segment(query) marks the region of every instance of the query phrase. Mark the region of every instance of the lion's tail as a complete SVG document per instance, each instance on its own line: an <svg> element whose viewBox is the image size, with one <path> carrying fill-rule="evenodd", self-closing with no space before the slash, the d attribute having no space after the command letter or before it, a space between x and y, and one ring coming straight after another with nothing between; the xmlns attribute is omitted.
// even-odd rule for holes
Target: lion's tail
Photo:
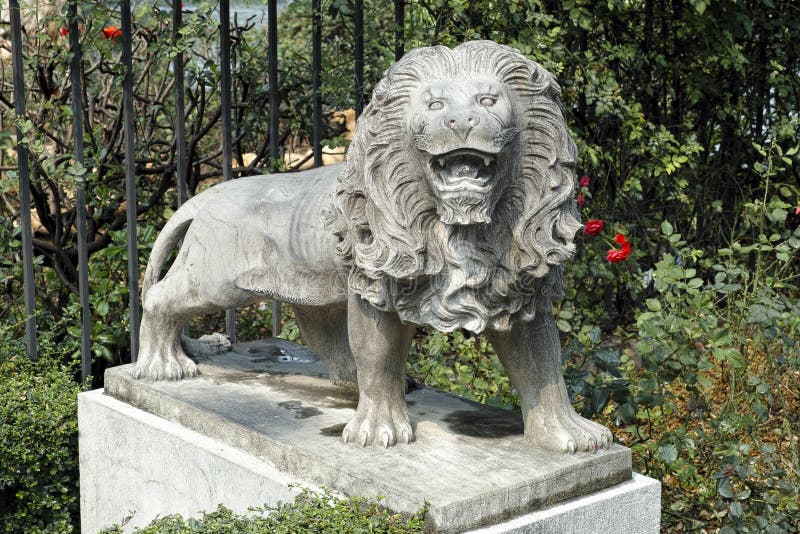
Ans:
<svg viewBox="0 0 800 534"><path fill-rule="evenodd" d="M141 294L143 304L150 288L159 281L161 270L170 253L178 243L185 235L189 227L197 214L197 210L193 202L189 201L180 208L168 221L158 236L152 249L143 279Z"/></svg>

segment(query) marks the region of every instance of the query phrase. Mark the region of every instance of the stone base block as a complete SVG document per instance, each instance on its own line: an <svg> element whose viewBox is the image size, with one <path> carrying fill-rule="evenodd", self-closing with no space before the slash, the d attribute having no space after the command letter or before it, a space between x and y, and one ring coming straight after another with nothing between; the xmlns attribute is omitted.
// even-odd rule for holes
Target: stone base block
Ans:
<svg viewBox="0 0 800 534"><path fill-rule="evenodd" d="M470 534L556 534L601 532L605 534L629 534L658 533L660 529L660 518L661 486L660 481L635 473L631 480L593 494L533 512L493 526L470 531Z"/></svg>
<svg viewBox="0 0 800 534"><path fill-rule="evenodd" d="M236 448L134 407L103 394L103 389L79 394L79 436L81 533L96 534L100 529L122 523L127 517L126 531L146 525L156 517L179 513L185 517L197 516L200 511L213 511L220 503L242 514L251 506L292 501L299 490L288 487L293 482L317 489L311 482L285 475L271 463L254 457Z"/></svg>
<svg viewBox="0 0 800 534"><path fill-rule="evenodd" d="M146 524L156 516L172 513L195 515L202 510L213 510L220 502L237 511L294 498L290 482L314 489L324 485L344 496L384 496L384 504L395 511L416 512L428 502L428 527L435 532L463 532L486 526L488 532L589 532L599 525L604 532L657 533L660 502L658 482L642 477L631 478L630 451L617 445L594 454L560 455L532 448L523 435L519 414L484 406L423 387L406 395L417 442L385 449L341 443L340 433L355 408L354 390L330 384L315 365L287 370L244 355L228 354L200 364L200 377L179 382L150 382L133 380L128 365L106 371L106 390L89 392L79 396L82 532L94 532L134 514L129 526Z"/></svg>

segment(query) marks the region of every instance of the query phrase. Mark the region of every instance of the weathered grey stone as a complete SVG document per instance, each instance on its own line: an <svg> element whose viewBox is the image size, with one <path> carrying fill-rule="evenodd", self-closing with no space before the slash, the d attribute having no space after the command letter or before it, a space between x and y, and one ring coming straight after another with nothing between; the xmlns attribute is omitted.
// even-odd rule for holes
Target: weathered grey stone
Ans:
<svg viewBox="0 0 800 534"><path fill-rule="evenodd" d="M485 406L424 387L410 391L406 397L417 441L413 447L363 448L343 443L339 437L341 430L354 414L358 397L354 386L331 384L321 363L281 363L231 352L199 362L199 376L179 382L135 380L130 364L105 371L106 394L236 448L281 471L285 476L332 488L345 495L386 496L385 504L396 511L415 512L429 501L430 525L444 532L454 532L489 524L628 481L631 477L630 451L617 445L592 453L565 455L531 447L524 436L520 414ZM203 470L188 450L173 469L191 468ZM169 453L165 460L149 455L144 461L174 465ZM127 429L105 429L107 433L126 434ZM81 423L83 429L94 423Z"/></svg>
<svg viewBox="0 0 800 534"><path fill-rule="evenodd" d="M569 136L559 97L560 88L551 74L513 49L488 41L474 41L451 49L440 46L413 50L387 71L359 120L345 165L292 174L244 178L219 184L190 199L170 219L154 245L142 286L143 311L139 356L134 373L139 378L172 379L196 375L197 368L178 342L181 328L193 315L246 305L268 297L293 303L304 342L324 361L334 382L359 382L358 408L342 431L343 440L386 447L415 440L403 394L406 359L416 324L446 330L486 331L521 398L525 435L532 446L570 453L608 448L614 439L607 428L579 416L571 407L561 372L558 333L552 315L552 298L562 293L562 263L574 253L573 237L580 225L573 195L576 148ZM164 278L160 273L174 246L182 240L184 245Z"/></svg>
<svg viewBox="0 0 800 534"><path fill-rule="evenodd" d="M245 513L250 506L273 505L280 501L291 502L300 489L288 487L293 482L315 489L314 484L300 477L290 477L266 460L259 459L221 441L213 439L104 395L102 389L79 394L79 444L80 468L81 531L86 534L97 534L102 528L121 523L130 516L126 530L145 525L158 516L179 513L187 517L196 516L202 511L213 511L220 502L238 512Z"/></svg>
<svg viewBox="0 0 800 534"><path fill-rule="evenodd" d="M660 501L661 485L659 481L634 473L632 480L595 493L524 515L493 526L471 531L468 534L561 534L574 533L578 534L600 532L607 534L656 534L660 532Z"/></svg>

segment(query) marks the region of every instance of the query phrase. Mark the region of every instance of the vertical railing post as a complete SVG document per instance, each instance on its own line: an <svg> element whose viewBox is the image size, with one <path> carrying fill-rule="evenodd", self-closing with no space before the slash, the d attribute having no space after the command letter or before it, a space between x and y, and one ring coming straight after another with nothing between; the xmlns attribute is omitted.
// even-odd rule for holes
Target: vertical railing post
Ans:
<svg viewBox="0 0 800 534"><path fill-rule="evenodd" d="M269 94L269 141L270 167L274 168L279 155L279 105L280 107L278 88L278 36L277 13L277 0L268 0L268 72ZM281 308L280 301L272 300L272 320L271 324L272 336L276 337L280 334L281 326Z"/></svg>
<svg viewBox="0 0 800 534"><path fill-rule="evenodd" d="M175 120L176 164L176 174L178 193L178 206L182 205L188 198L187 172L185 128L185 96L184 73L184 57L182 51L176 49L173 65L175 79L174 88L174 98L176 111ZM180 40L180 31L182 24L182 2L178 0L173 0L173 22L172 26L173 45L177 47Z"/></svg>
<svg viewBox="0 0 800 534"><path fill-rule="evenodd" d="M399 61L404 54L404 37L405 15L405 0L394 0L395 12L395 61Z"/></svg>
<svg viewBox="0 0 800 534"><path fill-rule="evenodd" d="M322 109L320 92L321 76L321 0L312 0L312 101L313 105L312 118L312 144L314 167L322 166L322 152L321 148L322 126Z"/></svg>
<svg viewBox="0 0 800 534"><path fill-rule="evenodd" d="M27 147L23 141L23 132L18 125L16 129L20 208L20 221L22 234L23 279L24 291L26 346L27 354L30 360L34 361L38 360L38 352L36 334L35 305L32 232L28 152ZM9 9L11 26L13 82L14 90L15 113L18 121L23 120L26 115L23 63L22 34L19 0L10 0Z"/></svg>
<svg viewBox="0 0 800 534"><path fill-rule="evenodd" d="M229 0L220 0L220 62L221 84L221 125L223 168L223 180L230 180L232 176L232 142L231 137L232 133L231 118L231 78L230 41L230 15ZM226 313L226 332L232 343L236 343L236 313L234 309L228 309Z"/></svg>
<svg viewBox="0 0 800 534"><path fill-rule="evenodd" d="M138 208L135 169L135 141L134 132L132 42L132 26L130 0L121 0L122 49L122 61L125 73L123 81L123 118L126 190L128 274L131 359L132 364L138 358L140 315L138 282L139 278L137 236L137 214Z"/></svg>
<svg viewBox="0 0 800 534"><path fill-rule="evenodd" d="M181 26L183 26L183 9L181 0L172 0L172 46L176 47L175 56L172 60L172 67L175 72L175 84L173 88L175 99L175 182L178 188L178 208L189 199L189 187L187 183L186 160L186 115L183 55L183 51L179 48ZM184 324L182 334L189 338L189 324Z"/></svg>
<svg viewBox="0 0 800 534"><path fill-rule="evenodd" d="M78 255L79 295L81 307L81 373L82 381L86 382L91 374L91 311L89 301L87 232L86 195L85 190L86 182L85 168L82 174L76 176L76 198L75 202ZM75 165L83 170L84 162L82 87L81 74L82 56L78 23L77 0L70 0L68 30L70 47L72 56L70 65L73 133L74 143L74 159Z"/></svg>
<svg viewBox="0 0 800 534"><path fill-rule="evenodd" d="M187 159L185 133L185 72L183 51L177 49L173 62L173 67L175 79L174 87L175 117L176 167L177 203L179 207L188 200L187 167ZM182 2L178 0L172 0L172 29L173 45L177 48L180 41L180 30L182 26ZM189 337L190 333L189 325L185 324L182 331L183 335Z"/></svg>
<svg viewBox="0 0 800 534"><path fill-rule="evenodd" d="M355 111L356 117L360 116L363 110L364 78L364 36L363 25L364 21L363 4L363 0L355 0L354 19L354 33L355 41L354 45L355 65Z"/></svg>

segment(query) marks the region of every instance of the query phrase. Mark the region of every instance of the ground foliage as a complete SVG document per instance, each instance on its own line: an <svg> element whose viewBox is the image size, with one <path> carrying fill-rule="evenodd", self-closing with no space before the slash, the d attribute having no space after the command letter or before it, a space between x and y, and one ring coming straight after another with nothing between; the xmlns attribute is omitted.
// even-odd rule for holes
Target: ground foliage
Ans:
<svg viewBox="0 0 800 534"><path fill-rule="evenodd" d="M303 488L293 503L279 503L275 506L254 509L248 514L237 514L220 504L216 511L204 513L198 518L185 518L175 515L157 519L146 526L133 531L138 534L187 534L195 532L210 532L222 534L259 533L292 534L296 533L401 534L423 533L425 509L412 516L391 513L381 506L379 501L356 497L348 499L337 498L326 489L315 491ZM102 531L106 534L122 533L121 526Z"/></svg>
<svg viewBox="0 0 800 534"><path fill-rule="evenodd" d="M637 0L493 1L428 0L408 4L404 29L404 48L484 38L510 44L557 74L570 126L579 148L579 205L585 220L603 220L579 236L579 252L567 270L568 293L555 309L564 340L565 381L579 411L608 423L618 440L633 448L635 468L664 481L664 529L785 532L800 529L798 505L800 406L799 186L800 14L792 1ZM82 2L87 163L82 167L70 160L72 138L64 15L57 8L25 27L28 118L18 123L31 150L36 227L37 309L42 349L70 362L78 352L74 194L76 181L85 180L89 200L93 373L100 377L105 366L127 361L126 258L119 43L101 30L120 22L101 2ZM191 192L220 179L218 70L213 43L218 36L208 3L199 3L177 44L169 38L169 12L158 3L137 3L134 24L139 239L142 270L157 231L175 208L175 154L169 61L176 50L187 52L187 127L191 164L186 174ZM424 382L492 404L515 407L516 395L487 341L461 332L448 335L420 330L412 350L409 372ZM24 353L20 254L10 68L5 62L0 74L0 315L3 358ZM233 33L235 176L284 166L268 158L266 38L262 28L242 20ZM281 141L311 139L310 1L298 0L285 7L280 20ZM325 117L354 103L352 3L345 0L324 0L323 97ZM394 57L393 2L366 0L366 95ZM244 309L240 321L244 336L266 334L269 309ZM623 262L608 263L608 250L620 248L619 233L632 248ZM287 313L282 335L297 340L297 327ZM329 124L324 135L333 145L345 143ZM197 326L219 329L221 318Z"/></svg>

